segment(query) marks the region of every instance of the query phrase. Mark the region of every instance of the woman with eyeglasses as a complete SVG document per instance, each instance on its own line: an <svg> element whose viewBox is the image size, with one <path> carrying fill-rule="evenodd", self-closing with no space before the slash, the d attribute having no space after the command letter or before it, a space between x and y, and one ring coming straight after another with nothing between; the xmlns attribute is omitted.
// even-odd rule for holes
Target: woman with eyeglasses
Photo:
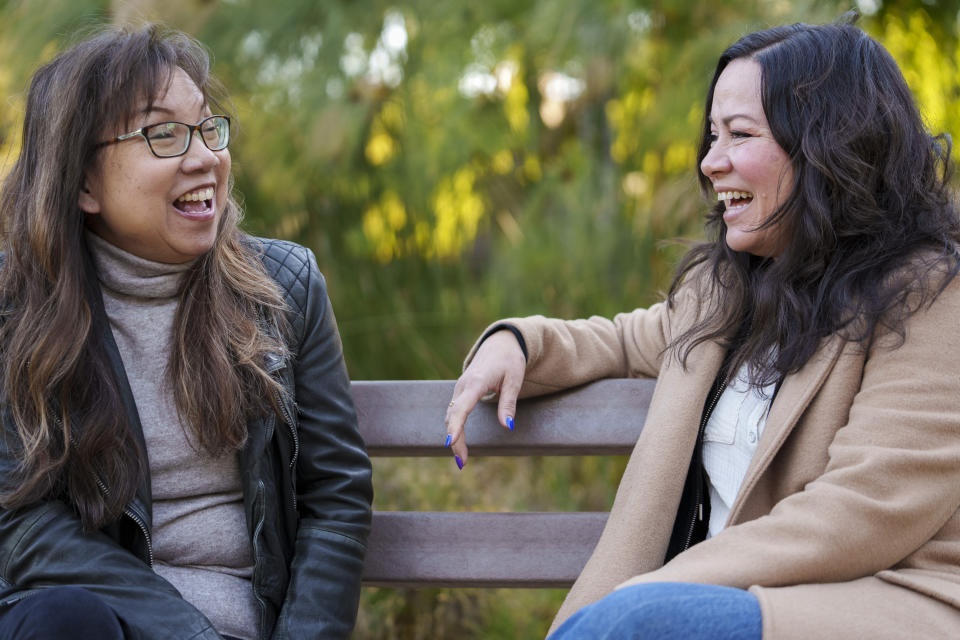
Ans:
<svg viewBox="0 0 960 640"><path fill-rule="evenodd" d="M205 50L188 36L152 26L135 31L110 30L68 49L35 73L28 96L21 153L4 183L0 203L7 249L0 270L0 391L0 638L347 638L355 621L372 495L370 465L358 430L334 315L312 252L290 242L253 238L239 231L240 210L231 193L230 118L222 113L224 94L210 75Z"/></svg>
<svg viewBox="0 0 960 640"><path fill-rule="evenodd" d="M960 632L960 235L956 193L949 187L950 143L929 134L895 61L882 46L850 23L817 26L798 24L747 34L721 54L706 95L698 162L701 190L713 203L707 216L708 241L693 247L682 261L665 301L648 309L571 321L534 316L494 323L471 353L447 413L447 439L461 468L467 459L464 418L484 394L498 391L500 422L513 429L517 396L555 391L606 377L656 377L657 387L602 536L554 621L552 640L659 638L734 640L833 638L956 638Z"/></svg>

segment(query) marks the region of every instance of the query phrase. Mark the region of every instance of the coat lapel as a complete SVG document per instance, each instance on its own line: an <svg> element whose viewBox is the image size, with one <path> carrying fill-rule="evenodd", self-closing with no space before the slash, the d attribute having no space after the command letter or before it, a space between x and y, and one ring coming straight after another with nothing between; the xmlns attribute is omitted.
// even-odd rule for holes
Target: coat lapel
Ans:
<svg viewBox="0 0 960 640"><path fill-rule="evenodd" d="M846 342L835 335L823 340L816 353L799 371L784 378L782 385L772 405L756 451L750 462L743 482L732 507L728 522L732 524L736 523L746 498L751 492L786 440L834 367Z"/></svg>

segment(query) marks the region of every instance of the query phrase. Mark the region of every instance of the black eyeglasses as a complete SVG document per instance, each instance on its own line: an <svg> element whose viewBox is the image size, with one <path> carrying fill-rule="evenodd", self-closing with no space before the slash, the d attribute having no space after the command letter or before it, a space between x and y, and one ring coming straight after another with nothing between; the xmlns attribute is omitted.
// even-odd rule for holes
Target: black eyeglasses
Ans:
<svg viewBox="0 0 960 640"><path fill-rule="evenodd" d="M179 122L163 122L142 127L135 131L118 136L111 140L97 144L98 148L140 136L145 139L151 152L157 157L162 158L176 157L187 153L195 131L199 131L201 140L209 150L218 151L228 147L230 135L230 117L222 115L213 115L205 118L195 125L191 125Z"/></svg>

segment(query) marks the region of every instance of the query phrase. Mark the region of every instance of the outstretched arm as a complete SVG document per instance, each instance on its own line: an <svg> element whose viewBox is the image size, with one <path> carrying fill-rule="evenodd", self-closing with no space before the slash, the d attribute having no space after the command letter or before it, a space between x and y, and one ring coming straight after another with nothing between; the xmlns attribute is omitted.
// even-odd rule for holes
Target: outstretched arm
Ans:
<svg viewBox="0 0 960 640"><path fill-rule="evenodd" d="M447 441L461 465L466 463L468 452L464 430L466 419L480 399L489 394L498 393L498 419L505 428L513 429L517 398L556 392L603 378L628 377L657 377L669 341L673 310L664 302L651 307L617 315L613 320L595 316L588 319L568 321L537 316L507 319L490 326L467 355L463 373L457 382L445 419Z"/></svg>

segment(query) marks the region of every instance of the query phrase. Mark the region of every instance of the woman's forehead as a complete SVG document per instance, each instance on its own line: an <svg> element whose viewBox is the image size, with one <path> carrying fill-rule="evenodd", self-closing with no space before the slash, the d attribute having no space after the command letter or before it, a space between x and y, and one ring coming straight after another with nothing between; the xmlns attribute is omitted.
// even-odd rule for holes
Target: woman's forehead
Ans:
<svg viewBox="0 0 960 640"><path fill-rule="evenodd" d="M144 96L140 101L133 115L134 120L149 116L181 116L181 114L202 114L207 108L207 97L188 74L183 69L178 68L161 76L159 86L155 92Z"/></svg>
<svg viewBox="0 0 960 640"><path fill-rule="evenodd" d="M749 59L738 59L731 62L722 72L715 85L709 117L713 123L727 122L738 117L751 119L758 122L766 120L763 110L761 92L762 69L756 61Z"/></svg>
<svg viewBox="0 0 960 640"><path fill-rule="evenodd" d="M148 106L154 110L159 110L175 108L203 108L207 101L205 95L190 76L182 69L178 67L167 75L150 102Z"/></svg>

